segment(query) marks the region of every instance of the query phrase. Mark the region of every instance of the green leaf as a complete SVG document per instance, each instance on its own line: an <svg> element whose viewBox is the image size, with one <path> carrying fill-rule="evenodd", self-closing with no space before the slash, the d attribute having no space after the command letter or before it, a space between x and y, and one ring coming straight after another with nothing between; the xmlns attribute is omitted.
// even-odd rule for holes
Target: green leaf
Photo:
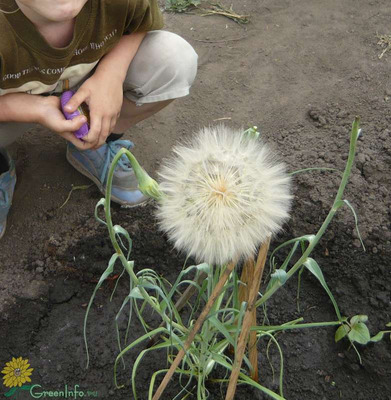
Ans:
<svg viewBox="0 0 391 400"><path fill-rule="evenodd" d="M350 329L349 325L343 324L337 330L335 334L335 342L337 342L347 335L349 333Z"/></svg>
<svg viewBox="0 0 391 400"><path fill-rule="evenodd" d="M259 389L270 397L276 400L286 400L281 396L275 393L269 389L261 385L242 373L240 373L239 376L239 383L246 383L255 388Z"/></svg>
<svg viewBox="0 0 391 400"><path fill-rule="evenodd" d="M73 191L78 190L85 190L93 186L93 184L89 185L85 185L75 186L72 183L72 187L66 199L63 204L59 207L59 209L63 208L68 202L73 192Z"/></svg>
<svg viewBox="0 0 391 400"><path fill-rule="evenodd" d="M125 348L120 353L116 358L114 365L114 384L117 389L121 388L123 386L119 386L117 382L117 366L120 359L129 351L135 346L142 342L143 341L151 338L155 335L157 335L161 332L167 332L166 328L162 327L160 327L156 329L145 334L144 335L139 337ZM151 350L157 346L161 345L160 344L150 348Z"/></svg>
<svg viewBox="0 0 391 400"><path fill-rule="evenodd" d="M307 168L294 171L289 173L289 175L293 175L304 172L320 170L318 171L333 171L342 172L337 169L333 168L321 167L314 167L312 168Z"/></svg>
<svg viewBox="0 0 391 400"><path fill-rule="evenodd" d="M138 299L144 299L144 298L140 291L139 287L136 287L134 288L130 291L129 296L130 297Z"/></svg>
<svg viewBox="0 0 391 400"><path fill-rule="evenodd" d="M284 262L285 268L281 268L285 270L287 265L289 261L296 249L299 243L306 241L310 244L312 243L315 237L315 235L311 234L310 235L306 235L289 240L283 243L274 249L269 258L272 260L277 252L284 247L285 247L291 244L294 244L294 248L292 249L290 254Z"/></svg>
<svg viewBox="0 0 391 400"><path fill-rule="evenodd" d="M356 342L364 345L368 343L371 340L369 331L367 327L364 323L360 322L359 322L352 326L350 331L348 334L349 339L353 342Z"/></svg>
<svg viewBox="0 0 391 400"><path fill-rule="evenodd" d="M7 392L3 395L6 397L9 397L13 395L16 392L17 388L18 387L14 387L12 388Z"/></svg>
<svg viewBox="0 0 391 400"><path fill-rule="evenodd" d="M95 214L95 219L99 222L105 225L107 225L107 223L103 220L100 217L99 219L98 213L99 207L103 207L105 210L106 202L105 198L101 198L98 202L95 207L95 211L94 216Z"/></svg>
<svg viewBox="0 0 391 400"><path fill-rule="evenodd" d="M354 325L359 322L366 323L368 320L368 316L366 315L356 315L352 317L350 321L351 324Z"/></svg>
<svg viewBox="0 0 391 400"><path fill-rule="evenodd" d="M271 277L274 281L278 281L282 286L286 281L287 279L287 275L286 271L279 269L272 274L271 273Z"/></svg>
<svg viewBox="0 0 391 400"><path fill-rule="evenodd" d="M342 201L349 207L353 214L355 221L355 225L357 234L360 242L364 251L366 251L366 249L361 236L358 226L358 218L356 213L353 207L348 200L347 201L346 199Z"/></svg>
<svg viewBox="0 0 391 400"><path fill-rule="evenodd" d="M391 327L391 322L390 322L386 324L386 327Z"/></svg>
<svg viewBox="0 0 391 400"><path fill-rule="evenodd" d="M323 274L318 264L315 260L311 258L307 258L307 259L304 263L304 264L309 271L316 277L323 287L329 296L334 306L336 314L340 322L342 318L340 313L339 308L326 282Z"/></svg>
<svg viewBox="0 0 391 400"><path fill-rule="evenodd" d="M258 130L257 126L253 126L243 132L243 136L244 136L251 140L255 140L259 139L260 133Z"/></svg>
<svg viewBox="0 0 391 400"><path fill-rule="evenodd" d="M114 232L118 235L122 235L127 239L129 246L130 249L131 247L132 241L129 234L124 228L119 225L115 225L113 228Z"/></svg>
<svg viewBox="0 0 391 400"><path fill-rule="evenodd" d="M89 353L87 339L86 331L87 325L87 321L91 306L98 290L103 283L106 279L113 271L115 263L119 256L117 253L114 253L110 259L108 265L108 266L101 276L96 286L95 287L86 310L85 319L84 317L83 333L85 346L86 350L87 364L86 368L88 368L89 364Z"/></svg>
<svg viewBox="0 0 391 400"><path fill-rule="evenodd" d="M202 272L209 273L211 266L207 263L203 263L196 266L196 267L198 271Z"/></svg>
<svg viewBox="0 0 391 400"><path fill-rule="evenodd" d="M378 342L382 340L384 336L384 333L386 332L380 331L379 333L374 336L369 340L372 342Z"/></svg>
<svg viewBox="0 0 391 400"><path fill-rule="evenodd" d="M208 319L212 325L213 325L217 332L218 332L222 333L229 343L234 347L235 345L233 338L233 337L228 331L226 328L226 326L222 323L214 316Z"/></svg>

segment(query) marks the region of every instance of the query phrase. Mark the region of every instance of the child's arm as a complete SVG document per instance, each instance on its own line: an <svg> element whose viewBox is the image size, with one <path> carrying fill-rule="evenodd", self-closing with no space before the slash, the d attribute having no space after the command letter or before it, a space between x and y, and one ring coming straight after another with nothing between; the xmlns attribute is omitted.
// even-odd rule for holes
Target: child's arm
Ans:
<svg viewBox="0 0 391 400"><path fill-rule="evenodd" d="M132 34L123 36L113 49L103 57L99 63L95 72L79 89L68 103L65 109L69 112L73 112L83 101L88 104L90 111L90 130L87 136L83 138L88 148L97 148L104 144L107 137L113 130L121 110L123 99L123 83L125 79L128 68L136 53L146 33L144 32L137 32Z"/></svg>
<svg viewBox="0 0 391 400"><path fill-rule="evenodd" d="M73 132L80 128L83 123L86 122L86 118L82 116L76 118L71 121L66 120L60 110L60 102L59 98L52 96L45 97L38 95L33 95L22 93L13 93L0 96L0 122L15 122L38 123L55 132L81 149L84 149L88 147L85 143L75 138Z"/></svg>

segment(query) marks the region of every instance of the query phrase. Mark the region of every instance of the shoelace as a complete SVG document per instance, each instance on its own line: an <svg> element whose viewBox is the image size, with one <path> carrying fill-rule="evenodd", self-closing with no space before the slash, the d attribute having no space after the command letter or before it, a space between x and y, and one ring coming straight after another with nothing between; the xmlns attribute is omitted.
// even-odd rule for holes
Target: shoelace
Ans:
<svg viewBox="0 0 391 400"><path fill-rule="evenodd" d="M125 140L118 140L112 141L107 143L107 148L106 159L101 173L100 180L102 184L106 182L108 168L109 168L113 159L118 152L121 148L125 148L129 150L134 147L133 141ZM120 159L117 165L124 170L132 168L131 167L128 159L124 154Z"/></svg>

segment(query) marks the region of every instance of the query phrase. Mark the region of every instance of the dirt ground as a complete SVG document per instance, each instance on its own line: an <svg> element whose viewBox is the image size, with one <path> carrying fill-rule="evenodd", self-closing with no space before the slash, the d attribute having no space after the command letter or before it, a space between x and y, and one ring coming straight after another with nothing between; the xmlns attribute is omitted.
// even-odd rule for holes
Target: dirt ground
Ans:
<svg viewBox="0 0 391 400"><path fill-rule="evenodd" d="M350 128L355 115L360 115L363 133L359 141L356 162L345 194L357 213L366 251L361 248L355 229L354 218L348 208L340 210L314 254L344 315L367 314L370 332L375 334L391 321L391 271L390 267L391 245L391 50L380 59L377 34L391 34L391 6L389 0L244 0L232 2L236 13L250 15L250 24L240 25L224 17L165 13L166 28L181 35L193 45L199 55L199 72L190 96L179 100L152 118L131 129L126 136L136 143L135 154L151 174L179 137L188 136L201 127L222 122L237 128L258 125L265 139L279 152L291 171L311 167L330 167L342 170L348 154ZM92 293L95 279L99 278L113 252L105 228L97 223L93 216L95 205L101 196L95 187L74 192L66 205L60 209L72 186L87 185L89 181L69 166L65 158L65 143L46 130L40 128L27 134L10 148L16 162L18 182L5 236L0 243L0 367L15 357L28 358L33 369L32 381L49 391L78 385L85 390L96 391L101 399L132 399L129 372L137 353L127 356L127 369L119 372L119 380L126 385L120 390L114 390L112 369L117 350L113 320L126 293L126 283L121 284L113 302L109 302L111 287L108 283L99 292L90 316L88 331L91 349L91 365L87 371L82 332L85 307ZM279 338L285 356L284 395L289 400L319 400L344 399L391 400L391 343L389 339L359 348L363 365L347 342L334 343L334 328L326 328L281 334ZM129 230L134 242L133 255L137 269L151 267L172 281L183 265L183 257L176 254L157 230L151 205L132 211L113 206L113 220ZM294 182L295 200L291 219L285 227L285 233L272 242L272 248L288 238L316 232L328 212L339 184L340 174L329 172L297 174ZM313 278L304 274L301 291L301 313L296 310L296 280L292 280L275 295L268 308L270 324L282 323L303 315L306 322L335 320L333 308L325 292ZM147 399L147 382L160 360L147 357L137 377L141 400ZM264 354L260 359L260 383L277 391L277 381ZM237 399L265 398L260 393L239 387ZM211 399L224 398L219 387L211 384ZM164 399L172 399L178 387L175 383L167 389ZM133 339L143 330L135 324L130 332ZM278 353L271 352L271 363L278 368ZM20 392L19 399L32 398L26 393ZM2 394L8 390L0 384Z"/></svg>

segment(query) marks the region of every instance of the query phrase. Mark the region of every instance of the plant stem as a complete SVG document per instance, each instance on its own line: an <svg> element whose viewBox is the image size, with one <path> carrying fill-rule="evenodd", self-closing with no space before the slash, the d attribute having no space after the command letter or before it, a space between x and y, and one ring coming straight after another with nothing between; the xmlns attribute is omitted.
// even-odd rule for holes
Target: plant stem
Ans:
<svg viewBox="0 0 391 400"><path fill-rule="evenodd" d="M174 322L164 313L162 313L159 307L155 303L144 288L140 286L140 282L133 270L129 265L129 263L122 251L116 239L116 234L113 225L111 215L111 192L114 173L115 168L120 159L125 153L134 168L140 165L139 164L134 156L127 149L121 149L114 158L110 167L106 184L105 203L105 207L104 205L107 226L110 238L114 248L120 259L124 267L130 276L135 285L139 288L140 292L149 305L159 314L166 323L171 324L185 333L187 331L183 326Z"/></svg>
<svg viewBox="0 0 391 400"><path fill-rule="evenodd" d="M287 274L286 281L293 276L298 269L302 266L312 251L323 235L338 209L340 208L343 194L350 175L354 160L359 130L359 118L356 117L352 127L350 142L350 147L348 159L345 168L341 183L336 196L332 207L323 223L315 236L308 246L304 253ZM266 302L282 285L281 283L275 283L256 303L256 307L258 307Z"/></svg>
<svg viewBox="0 0 391 400"><path fill-rule="evenodd" d="M179 351L177 355L153 397L152 400L158 400L161 396L178 366L183 358L186 352L189 348L194 339L194 338L201 327L205 319L209 313L213 305L223 289L226 282L233 270L237 262L230 262L227 266L220 278L213 291L207 303L194 325L185 343L183 348Z"/></svg>
<svg viewBox="0 0 391 400"><path fill-rule="evenodd" d="M260 332L264 331L264 332L288 330L295 329L299 329L316 328L328 326L335 326L340 325L343 323L340 321L327 321L325 322L319 322L299 324L286 325L268 326L255 326L251 327L251 330L254 331Z"/></svg>

